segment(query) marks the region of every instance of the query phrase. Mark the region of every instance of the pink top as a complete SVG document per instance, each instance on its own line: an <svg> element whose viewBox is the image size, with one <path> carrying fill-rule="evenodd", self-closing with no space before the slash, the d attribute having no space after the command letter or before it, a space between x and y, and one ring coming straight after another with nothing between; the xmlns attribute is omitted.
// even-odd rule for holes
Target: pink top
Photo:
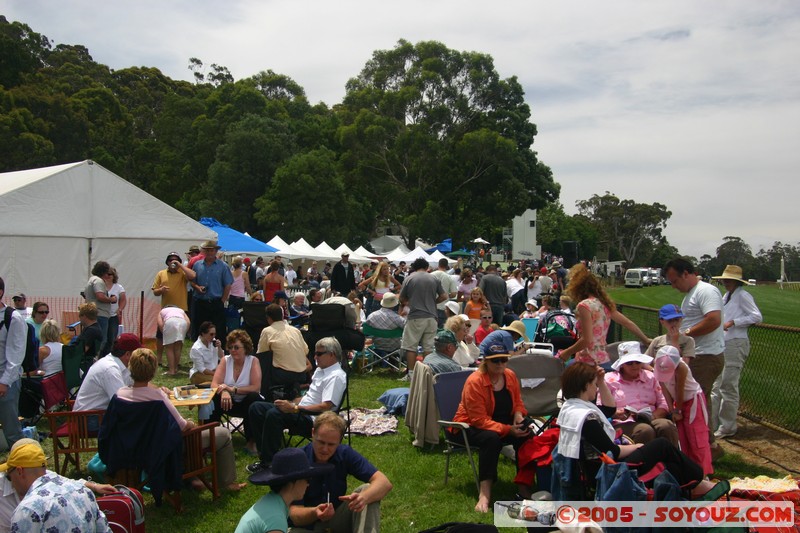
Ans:
<svg viewBox="0 0 800 533"><path fill-rule="evenodd" d="M619 372L610 372L605 374L605 380L615 400L617 409L622 409L629 406L637 410L648 407L652 410L661 409L669 410L660 385L651 371L642 369L638 377L633 380L625 380Z"/></svg>
<svg viewBox="0 0 800 533"><path fill-rule="evenodd" d="M174 418L182 431L186 428L187 422L179 413L163 392L159 389L151 387L136 387L126 386L121 388L117 392L117 397L123 400L133 402L162 401L167 407L170 413Z"/></svg>
<svg viewBox="0 0 800 533"><path fill-rule="evenodd" d="M177 318L184 319L184 312L181 308L177 307L164 307L160 312L162 318L164 322L171 318Z"/></svg>
<svg viewBox="0 0 800 533"><path fill-rule="evenodd" d="M238 277L233 274L233 282L231 286L230 292L230 296L233 296L243 298L245 295L244 276L246 275L242 269L240 274Z"/></svg>
<svg viewBox="0 0 800 533"><path fill-rule="evenodd" d="M589 345L575 354L575 360L586 363L596 365L607 363L610 359L606 351L606 336L611 322L610 311L596 297L591 297L581 301L577 305L577 309L584 308L588 309L591 317L591 325L592 339ZM584 336L587 325L583 324L578 320L576 326L579 337ZM577 310L576 315L580 316Z"/></svg>

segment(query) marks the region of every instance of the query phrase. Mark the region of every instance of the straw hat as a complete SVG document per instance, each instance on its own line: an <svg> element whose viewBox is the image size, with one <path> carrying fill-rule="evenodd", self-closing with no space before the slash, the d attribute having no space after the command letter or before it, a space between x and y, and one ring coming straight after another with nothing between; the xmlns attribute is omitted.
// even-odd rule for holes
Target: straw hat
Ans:
<svg viewBox="0 0 800 533"><path fill-rule="evenodd" d="M529 342L525 326L523 322L519 320L516 320L507 326L500 328L502 330L513 332L518 334L527 342Z"/></svg>
<svg viewBox="0 0 800 533"><path fill-rule="evenodd" d="M713 279L722 280L728 279L737 281L745 285L753 285L747 281L743 277L742 268L736 265L727 265L723 271L722 275L713 277Z"/></svg>

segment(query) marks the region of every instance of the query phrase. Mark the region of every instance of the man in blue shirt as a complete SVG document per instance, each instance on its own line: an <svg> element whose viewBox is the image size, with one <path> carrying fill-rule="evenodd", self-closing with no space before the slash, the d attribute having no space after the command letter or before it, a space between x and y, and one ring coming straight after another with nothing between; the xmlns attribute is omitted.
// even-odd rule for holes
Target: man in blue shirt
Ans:
<svg viewBox="0 0 800 533"><path fill-rule="evenodd" d="M515 347L515 342L521 338L528 342L524 323L517 319L507 326L503 327L488 334L481 343L479 347L481 356L493 353L507 353L513 355L517 355L525 353L527 347L523 342L519 347ZM493 350L489 349L494 345L500 345L504 351Z"/></svg>
<svg viewBox="0 0 800 533"><path fill-rule="evenodd" d="M193 291L193 315L191 319L193 325L199 325L206 321L210 321L216 325L217 338L224 339L227 335L224 307L227 303L233 279L230 269L227 264L217 258L217 253L220 248L215 240L209 240L202 244L201 248L205 260L195 262L192 268L196 274L196 278L192 281Z"/></svg>
<svg viewBox="0 0 800 533"><path fill-rule="evenodd" d="M324 529L333 533L346 533L368 531L380 531L380 502L392 489L392 485L386 476L356 451L341 442L346 428L344 420L333 412L326 412L315 418L312 434L312 443L303 448L311 463L334 464L333 472L310 480L303 501L296 501L290 506L289 515L294 526L293 531L315 530L318 522L324 522ZM347 494L347 478L348 474L365 483Z"/></svg>

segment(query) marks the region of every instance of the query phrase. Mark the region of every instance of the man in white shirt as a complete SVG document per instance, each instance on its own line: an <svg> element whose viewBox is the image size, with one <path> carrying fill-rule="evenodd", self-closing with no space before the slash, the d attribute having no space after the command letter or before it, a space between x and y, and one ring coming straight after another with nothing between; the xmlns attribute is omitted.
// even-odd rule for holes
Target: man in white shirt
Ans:
<svg viewBox="0 0 800 533"><path fill-rule="evenodd" d="M447 258L441 258L438 262L438 269L431 273L441 283L442 287L447 294L449 300L454 300L457 295L458 283L447 272L449 268L449 264ZM444 300L436 305L437 309L437 324L438 328L442 328L446 319L445 312L445 306L448 300Z"/></svg>
<svg viewBox="0 0 800 533"><path fill-rule="evenodd" d="M18 407L21 383L22 363L25 355L27 338L27 327L24 317L18 312L8 308L2 301L5 288L4 280L0 277L0 422L7 443L10 447L23 436L18 416Z"/></svg>
<svg viewBox="0 0 800 533"><path fill-rule="evenodd" d="M290 261L287 266L287 269L285 273L285 277L287 281L288 286L294 286L297 278L297 274L293 267L293 265Z"/></svg>
<svg viewBox="0 0 800 533"><path fill-rule="evenodd" d="M101 358L90 367L79 390L73 409L74 411L105 410L112 396L123 386L132 385L128 364L133 351L142 347L136 335L129 333L124 333L116 339L111 353ZM98 428L97 419L92 417L89 421L89 430L95 432Z"/></svg>
<svg viewBox="0 0 800 533"><path fill-rule="evenodd" d="M314 414L339 409L346 388L347 377L341 365L342 355L341 345L335 337L326 337L319 340L315 347L315 359L318 366L313 375L312 381L306 394L293 400L277 400L273 403L265 402L254 402L249 408L249 420L252 425L261 461L247 466L247 470L252 473L258 472L270 465L274 454L283 447L283 429L288 428L291 433L311 437Z"/></svg>

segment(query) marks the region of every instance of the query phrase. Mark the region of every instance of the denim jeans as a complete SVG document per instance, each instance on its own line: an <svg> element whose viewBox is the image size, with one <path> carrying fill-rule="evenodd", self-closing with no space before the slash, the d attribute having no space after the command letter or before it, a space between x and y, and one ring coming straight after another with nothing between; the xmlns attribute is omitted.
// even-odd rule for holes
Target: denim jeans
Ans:
<svg viewBox="0 0 800 533"><path fill-rule="evenodd" d="M21 384L19 378L8 387L7 393L0 399L0 420L5 438L8 444L9 448L18 440L22 437L22 429L18 417L18 408Z"/></svg>

